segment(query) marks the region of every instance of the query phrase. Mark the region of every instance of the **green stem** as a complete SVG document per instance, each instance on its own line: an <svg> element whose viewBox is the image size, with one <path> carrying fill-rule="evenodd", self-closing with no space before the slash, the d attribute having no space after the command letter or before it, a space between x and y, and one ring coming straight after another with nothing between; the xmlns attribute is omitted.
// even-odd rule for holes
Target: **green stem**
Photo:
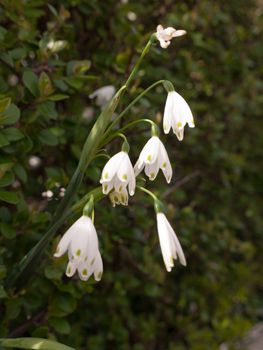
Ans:
<svg viewBox="0 0 263 350"><path fill-rule="evenodd" d="M131 122L123 126L118 132L111 135L105 140L101 146L102 147L107 144L119 135L119 132L123 133L126 130L135 125L143 122L148 123L152 126L153 126L157 127L156 123L151 120L146 118L141 118L143 119L138 119Z"/></svg>
<svg viewBox="0 0 263 350"><path fill-rule="evenodd" d="M49 228L38 243L26 254L20 262L14 266L6 281L7 288L19 287L23 282L27 280L37 266L45 249L54 235L67 218L68 210L80 186L87 168L95 155L103 137L104 137L105 131L124 91L131 82L138 70L140 64L145 55L149 50L151 45L155 38L152 36L146 45L125 84L114 96L102 112L98 118L86 140L80 158L78 166L69 183L65 195L58 206Z"/></svg>
<svg viewBox="0 0 263 350"><path fill-rule="evenodd" d="M157 196L152 192L149 190L145 188L138 185L136 187L142 191L148 194L154 201L158 200Z"/></svg>
<svg viewBox="0 0 263 350"><path fill-rule="evenodd" d="M137 185L136 187L142 191L146 193L153 199L154 203L154 207L156 214L162 212L164 212L164 208L165 209L163 204L157 197L154 193L149 190L148 190L145 188Z"/></svg>
<svg viewBox="0 0 263 350"><path fill-rule="evenodd" d="M136 74L141 63L143 59L149 50L152 44L156 39L156 38L155 34L153 34L150 39L147 43L142 52L140 56L130 74L125 84L128 87L130 83L133 79Z"/></svg>
<svg viewBox="0 0 263 350"><path fill-rule="evenodd" d="M167 80L159 80L151 85L136 97L115 119L110 125L107 129L104 134L104 138L105 136L106 138L112 129L119 121L134 105L146 94L152 89L158 85L161 84L162 84Z"/></svg>

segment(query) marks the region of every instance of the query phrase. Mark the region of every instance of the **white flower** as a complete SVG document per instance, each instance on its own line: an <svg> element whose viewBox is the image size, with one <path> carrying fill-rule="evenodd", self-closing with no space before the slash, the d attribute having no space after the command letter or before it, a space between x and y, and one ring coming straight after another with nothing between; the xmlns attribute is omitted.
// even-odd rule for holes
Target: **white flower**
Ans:
<svg viewBox="0 0 263 350"><path fill-rule="evenodd" d="M114 190L110 192L109 196L112 203L113 207L120 204L126 206L128 205L128 193L126 188L125 188L120 192L118 192Z"/></svg>
<svg viewBox="0 0 263 350"><path fill-rule="evenodd" d="M115 87L112 85L107 85L109 86L105 86L96 90L91 94L89 96L90 99L96 98L96 103L98 106L103 108L112 98L116 91Z"/></svg>
<svg viewBox="0 0 263 350"><path fill-rule="evenodd" d="M92 221L89 217L83 215L68 229L61 239L56 250L55 257L60 257L68 251L68 256L69 260L66 271L66 275L70 277L74 275L77 270L81 280L87 281L93 273L96 281L100 280L102 275L103 269L102 259L99 251L97 233Z"/></svg>
<svg viewBox="0 0 263 350"><path fill-rule="evenodd" d="M157 213L157 225L159 240L164 262L167 270L169 273L174 265L173 260L176 260L178 255L179 260L182 265L186 266L186 260L182 249L179 241L173 229L168 221L166 217L163 213Z"/></svg>
<svg viewBox="0 0 263 350"><path fill-rule="evenodd" d="M140 153L139 158L134 167L136 177L143 169L145 166L145 172L149 179L153 181L156 177L161 168L168 184L170 182L172 175L172 169L168 155L164 146L160 139L156 136L152 136L145 145Z"/></svg>
<svg viewBox="0 0 263 350"><path fill-rule="evenodd" d="M182 96L178 94L178 93L174 91L169 91L166 102L164 111L163 126L165 134L168 134L171 128L176 135L179 141L182 141L184 136L184 129L186 122L191 129L195 127L193 116L189 106Z"/></svg>
<svg viewBox="0 0 263 350"><path fill-rule="evenodd" d="M134 195L136 183L134 171L131 162L127 153L122 151L113 156L106 164L104 167L100 181L102 185L102 190L104 194L107 194L114 188L117 193L122 193L124 189L128 186L129 193L131 196Z"/></svg>
<svg viewBox="0 0 263 350"><path fill-rule="evenodd" d="M184 35L187 32L184 30L177 30L172 27L169 27L164 29L162 26L163 25L158 25L157 28L156 36L159 41L162 48L166 48L170 45L172 38Z"/></svg>

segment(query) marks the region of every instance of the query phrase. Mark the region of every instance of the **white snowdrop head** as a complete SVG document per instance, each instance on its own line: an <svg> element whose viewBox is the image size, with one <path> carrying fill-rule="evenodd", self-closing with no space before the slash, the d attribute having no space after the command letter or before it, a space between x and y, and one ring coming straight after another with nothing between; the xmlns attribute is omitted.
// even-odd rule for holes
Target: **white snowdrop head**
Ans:
<svg viewBox="0 0 263 350"><path fill-rule="evenodd" d="M103 169L100 181L102 185L102 190L104 194L108 194L112 189L121 194L127 187L130 195L134 195L136 183L134 171L128 153L124 151L121 151L113 156L106 164Z"/></svg>
<svg viewBox="0 0 263 350"><path fill-rule="evenodd" d="M184 266L186 266L186 260L182 248L178 239L174 231L166 217L164 213L158 211L157 216L157 227L160 245L165 266L168 272L170 272L174 265L174 261L178 257L180 263Z"/></svg>
<svg viewBox="0 0 263 350"><path fill-rule="evenodd" d="M66 274L68 277L72 277L77 271L81 280L87 281L92 274L93 274L96 281L100 281L103 270L103 264L98 245L98 239L96 230L90 217L83 215L70 227L60 240L54 255L56 257L60 257L67 252L69 260L67 265Z"/></svg>
<svg viewBox="0 0 263 350"><path fill-rule="evenodd" d="M134 171L136 176L144 169L146 174L152 182L155 179L160 169L161 169L168 183L171 181L172 173L172 169L171 165L166 149L161 141L158 136L152 136L147 142L143 148L136 163L134 167Z"/></svg>
<svg viewBox="0 0 263 350"><path fill-rule="evenodd" d="M174 91L167 92L168 93L164 111L163 123L163 127L165 134L168 134L171 128L176 135L179 141L182 141L184 136L184 128L187 123L190 128L195 128L193 115L189 106L181 95Z"/></svg>

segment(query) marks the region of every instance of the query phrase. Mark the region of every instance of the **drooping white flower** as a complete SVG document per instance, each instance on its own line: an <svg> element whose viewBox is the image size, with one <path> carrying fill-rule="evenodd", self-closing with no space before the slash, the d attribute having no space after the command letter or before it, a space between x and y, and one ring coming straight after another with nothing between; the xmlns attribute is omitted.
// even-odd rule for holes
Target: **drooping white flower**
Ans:
<svg viewBox="0 0 263 350"><path fill-rule="evenodd" d="M122 193L125 188L128 187L129 193L131 196L134 195L136 183L134 171L130 159L128 155L125 151L121 151L113 156L106 164L104 167L100 181L102 185L102 190L104 194L108 194L113 188L117 193Z"/></svg>
<svg viewBox="0 0 263 350"><path fill-rule="evenodd" d="M179 141L182 141L184 136L184 129L186 122L191 129L195 127L193 116L190 107L181 95L174 91L167 92L168 93L164 111L163 126L165 135L166 133L167 135L172 127L174 133L177 137Z"/></svg>
<svg viewBox="0 0 263 350"><path fill-rule="evenodd" d="M128 205L128 193L126 188L125 188L120 192L118 192L114 190L110 192L109 196L112 203L113 207L120 204L126 206Z"/></svg>
<svg viewBox="0 0 263 350"><path fill-rule="evenodd" d="M184 30L178 30L174 29L176 28L170 27L164 29L162 25L158 25L157 28L156 36L160 43L160 45L162 48L166 48L170 45L172 38L184 35L187 32Z"/></svg>
<svg viewBox="0 0 263 350"><path fill-rule="evenodd" d="M116 89L113 85L109 85L100 88L96 90L91 94L89 96L90 99L96 98L96 103L99 107L103 108L112 98L116 91Z"/></svg>
<svg viewBox="0 0 263 350"><path fill-rule="evenodd" d="M69 260L66 271L67 277L72 277L77 270L80 280L87 281L93 273L96 281L100 281L103 270L103 264L98 245L98 239L96 231L91 219L87 216L83 215L71 226L63 236L58 244L57 249L54 255L56 257L60 257L66 253L67 250Z"/></svg>
<svg viewBox="0 0 263 350"><path fill-rule="evenodd" d="M145 145L140 153L139 158L134 167L136 177L143 169L145 166L145 172L149 179L153 181L156 177L161 168L168 184L171 180L172 174L172 169L170 161L168 155L164 146L160 139L156 136L152 136Z"/></svg>
<svg viewBox="0 0 263 350"><path fill-rule="evenodd" d="M186 260L182 249L179 241L174 231L166 217L163 213L159 212L157 215L157 227L159 239L160 244L163 258L167 270L169 273L174 265L173 259L176 260L178 255L179 260L182 265L186 266Z"/></svg>

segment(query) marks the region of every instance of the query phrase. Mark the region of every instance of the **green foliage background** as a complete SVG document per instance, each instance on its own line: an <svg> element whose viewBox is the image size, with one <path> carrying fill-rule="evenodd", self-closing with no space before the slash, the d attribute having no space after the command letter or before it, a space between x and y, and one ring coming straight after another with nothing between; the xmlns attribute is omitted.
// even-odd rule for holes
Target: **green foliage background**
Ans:
<svg viewBox="0 0 263 350"><path fill-rule="evenodd" d="M262 319L262 200L263 177L261 164L263 155L262 121L260 117L262 98L262 47L259 40L262 30L262 2L253 0L241 1L181 1L49 0L0 0L0 15L0 179L0 283L0 337L32 336L56 339L77 349L190 350L216 349L225 341L233 345L257 320ZM174 167L174 178L168 187L161 175L155 183L147 183L148 188L156 191L168 206L168 216L180 239L188 261L187 269L177 265L170 274L165 271L158 242L154 211L151 203L142 193L136 193L128 208L121 207L113 208L106 197L96 208L96 222L105 269L101 283L65 278L66 259L54 260L52 256L59 237L54 239L36 273L20 292L4 290L4 282L12 268L39 239L45 231L59 200L59 187L66 187L77 164L83 143L100 111L87 96L97 88L109 84L120 87L147 39L159 23L187 30L188 35L174 40L166 51L156 45L147 56L132 87L119 108L119 113L140 91L159 79L169 79L189 103L194 113L197 127L186 131L185 140L180 144L174 135L162 136ZM124 122L146 116L160 123L166 97L162 88L158 88L136 105ZM98 158L88 169L79 197L97 185L106 158ZM133 163L149 135L149 128L139 127L128 133ZM106 148L111 156L118 151L121 143L117 139ZM28 164L31 156L40 156L41 164L35 168ZM82 117L87 107L95 108L94 117ZM51 189L55 195L51 201L40 194ZM56 42L50 50L47 45L51 39ZM69 226L67 221L60 234Z"/></svg>

